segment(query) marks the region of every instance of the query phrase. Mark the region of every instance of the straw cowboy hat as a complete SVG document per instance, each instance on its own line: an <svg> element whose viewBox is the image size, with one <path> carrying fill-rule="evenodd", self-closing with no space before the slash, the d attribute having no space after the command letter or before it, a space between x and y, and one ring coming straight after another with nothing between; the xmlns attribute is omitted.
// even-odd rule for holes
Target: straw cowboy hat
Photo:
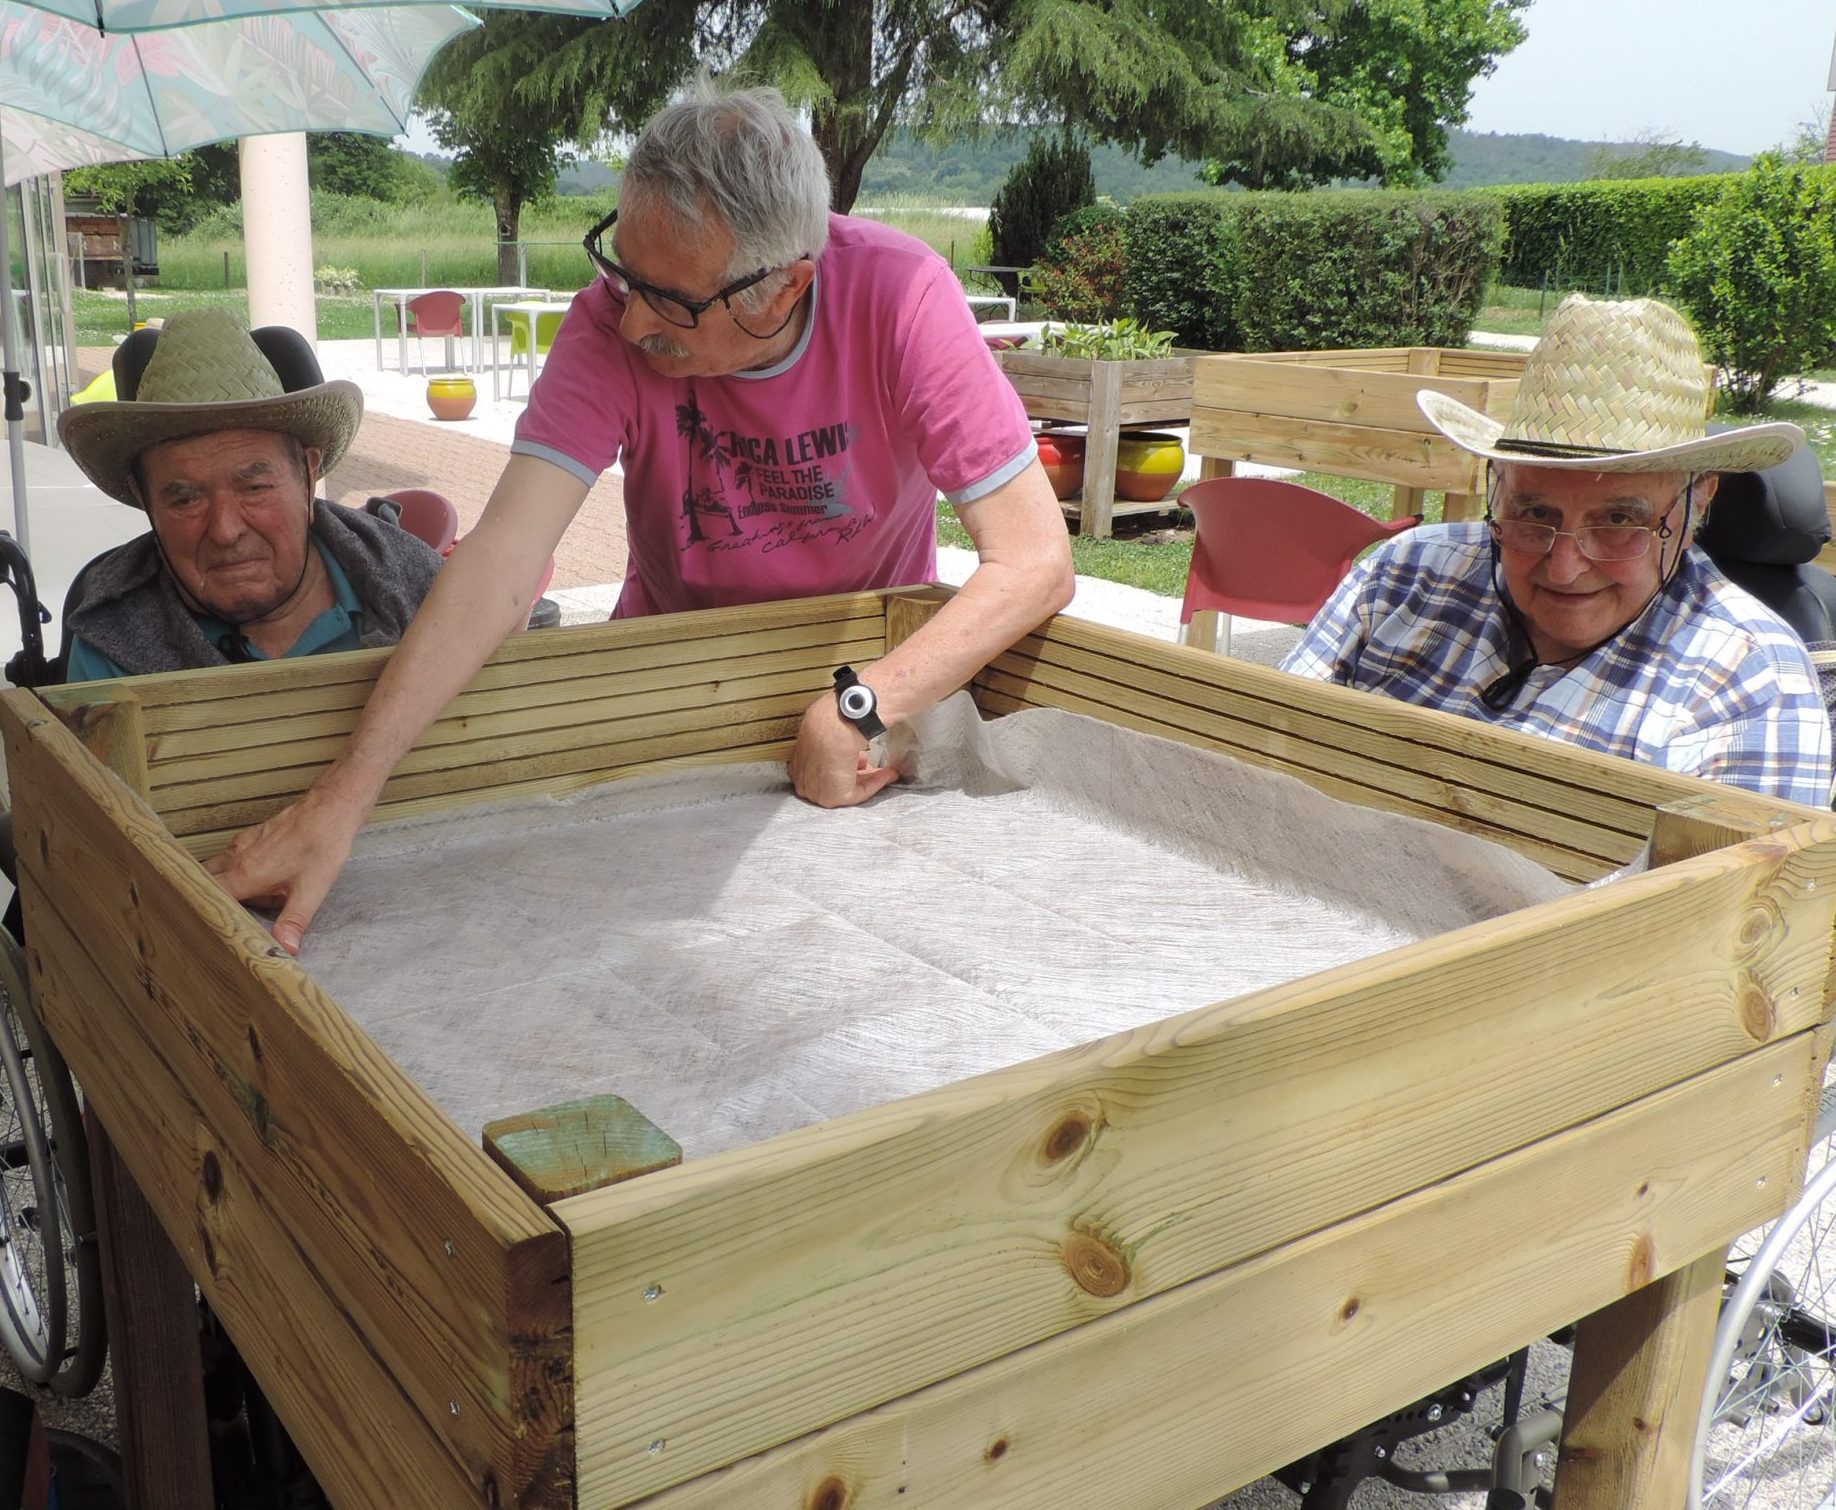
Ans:
<svg viewBox="0 0 1836 1510"><path fill-rule="evenodd" d="M132 486L132 461L150 446L223 430L246 429L283 433L322 452L321 473L329 472L348 448L357 431L363 409L362 392L350 381L317 382L316 361L307 361L309 385L290 391L274 361L229 311L207 310L178 313L166 320L135 387L117 383L132 399L67 408L59 418L59 435L66 450L98 488L127 505L145 507Z"/></svg>
<svg viewBox="0 0 1836 1510"><path fill-rule="evenodd" d="M1490 460L1599 473L1759 471L1783 461L1803 446L1806 437L1796 424L1772 423L1705 434L1714 391L1693 331L1677 311L1654 299L1604 303L1576 294L1560 304L1525 363L1509 418L1503 422L1433 390L1418 391L1417 404L1433 425L1462 448Z"/></svg>

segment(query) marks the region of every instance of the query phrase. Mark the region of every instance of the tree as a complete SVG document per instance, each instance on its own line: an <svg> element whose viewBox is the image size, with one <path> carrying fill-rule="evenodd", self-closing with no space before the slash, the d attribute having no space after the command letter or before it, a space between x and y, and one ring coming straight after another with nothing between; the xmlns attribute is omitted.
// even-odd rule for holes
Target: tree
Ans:
<svg viewBox="0 0 1836 1510"><path fill-rule="evenodd" d="M185 198L191 188L191 166L188 153L173 158L130 161L71 170L65 174L64 185L68 194L93 198L102 212L109 214L136 213L153 214L165 200Z"/></svg>
<svg viewBox="0 0 1836 1510"><path fill-rule="evenodd" d="M443 48L424 76L417 96L438 142L457 155L447 181L458 193L490 202L495 216L500 282L514 282L521 210L533 199L552 193L559 168L574 159L573 143L593 143L609 130L634 127L660 103L693 62L694 6L658 0L621 21L590 21L556 15L487 11L483 25Z"/></svg>
<svg viewBox="0 0 1836 1510"><path fill-rule="evenodd" d="M1449 132L1465 123L1473 80L1487 75L1526 36L1520 14L1529 0L1356 0L1338 9L1324 8L1309 24L1289 31L1281 41L1284 82L1295 95L1338 113L1324 120L1297 114L1278 100L1257 103L1235 150L1218 151L1206 171L1211 181L1255 188L1306 188L1337 179L1373 180L1398 187L1443 179L1452 165Z"/></svg>
<svg viewBox="0 0 1836 1510"><path fill-rule="evenodd" d="M1709 357L1723 367L1732 408L1745 414L1762 406L1783 378L1826 364L1836 352L1836 194L1826 174L1764 153L1749 172L1732 181L1717 201L1699 211L1690 232L1673 246L1667 266L1669 287L1697 324Z"/></svg>
<svg viewBox="0 0 1836 1510"><path fill-rule="evenodd" d="M1709 171L1708 152L1698 143L1683 143L1673 136L1652 132L1641 132L1630 144L1596 147L1589 156L1590 177L1601 179L1635 179L1690 176Z"/></svg>
<svg viewBox="0 0 1836 1510"><path fill-rule="evenodd" d="M992 201L989 225L995 263L1025 267L1037 261L1058 221L1070 212L1095 201L1095 190L1088 148L1071 137L1041 136L1033 137L1026 157L1016 165Z"/></svg>

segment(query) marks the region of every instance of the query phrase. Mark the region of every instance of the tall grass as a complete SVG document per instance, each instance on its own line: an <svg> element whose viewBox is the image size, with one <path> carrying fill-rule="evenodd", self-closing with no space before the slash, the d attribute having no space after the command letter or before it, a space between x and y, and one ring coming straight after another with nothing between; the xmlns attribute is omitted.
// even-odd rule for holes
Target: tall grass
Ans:
<svg viewBox="0 0 1836 1510"><path fill-rule="evenodd" d="M313 195L314 265L355 269L364 288L440 285L485 285L497 282L494 224L490 207L474 202L435 200L415 205L396 205L335 195ZM190 234L161 238L159 287L168 290L219 290L246 288L247 269L239 205L208 215ZM528 283L555 291L574 291L589 283L593 270L580 246L581 238L608 206L591 198L560 198L540 202L524 211L520 234L525 241L553 243L527 248ZM989 260L987 226L973 220L941 215L933 208L894 201L874 216L920 238L960 266Z"/></svg>

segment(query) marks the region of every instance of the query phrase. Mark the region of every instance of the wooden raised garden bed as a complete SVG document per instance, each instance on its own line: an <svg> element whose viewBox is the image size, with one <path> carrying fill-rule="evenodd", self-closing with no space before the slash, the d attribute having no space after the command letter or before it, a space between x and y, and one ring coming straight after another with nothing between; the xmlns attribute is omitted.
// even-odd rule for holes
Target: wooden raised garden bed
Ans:
<svg viewBox="0 0 1836 1510"><path fill-rule="evenodd" d="M1446 519L1475 516L1484 484L1484 463L1435 431L1415 403L1417 390L1430 387L1501 419L1510 411L1524 355L1445 348L1409 348L1207 356L1197 361L1192 408L1192 450L1211 461L1255 462L1394 484L1391 518L1420 513L1425 490L1444 491Z"/></svg>
<svg viewBox="0 0 1836 1510"><path fill-rule="evenodd" d="M1032 419L1083 424L1088 427L1082 498L1066 502L1066 511L1077 514L1080 534L1109 537L1118 514L1166 512L1168 503L1137 503L1116 498L1114 482L1120 429L1187 424L1193 399L1194 354L1134 361L1106 361L1054 356L1020 350L997 351L996 357Z"/></svg>
<svg viewBox="0 0 1836 1510"><path fill-rule="evenodd" d="M1094 1043L544 1205L506 1175L195 862L299 793L336 753L387 657L372 651L0 696L33 977L41 1013L163 1229L340 1510L637 1506L652 1510L1194 1509L1582 1315L1561 1510L1680 1503L1674 1475L1690 1441L1726 1241L1787 1207L1800 1183L1825 1056L1836 820L1698 781L1061 617L998 658L971 686L985 715L1061 707L1287 772L1339 798L1488 836L1574 879L1596 879L1654 845L1657 869ZM945 597L926 589L722 610L514 637L412 752L385 791L379 818L553 791L679 765L783 757L832 668L903 640ZM122 1378L117 1389L130 1443L182 1376L154 1367L154 1405ZM141 1506L210 1504L182 1480Z"/></svg>

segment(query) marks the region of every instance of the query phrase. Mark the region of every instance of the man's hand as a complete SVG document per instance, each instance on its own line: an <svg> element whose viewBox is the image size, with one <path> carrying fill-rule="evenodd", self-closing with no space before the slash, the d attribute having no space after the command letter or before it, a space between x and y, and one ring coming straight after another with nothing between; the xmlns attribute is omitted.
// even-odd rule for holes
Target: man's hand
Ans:
<svg viewBox="0 0 1836 1510"><path fill-rule="evenodd" d="M898 778L897 768L872 766L860 732L841 717L834 695L824 694L805 712L787 768L798 795L820 807L833 808L858 805Z"/></svg>
<svg viewBox="0 0 1836 1510"><path fill-rule="evenodd" d="M324 795L315 788L259 826L239 832L223 851L207 860L205 868L231 896L257 906L281 909L271 931L276 941L292 955L299 955L303 936L349 857L353 842L368 809Z"/></svg>

